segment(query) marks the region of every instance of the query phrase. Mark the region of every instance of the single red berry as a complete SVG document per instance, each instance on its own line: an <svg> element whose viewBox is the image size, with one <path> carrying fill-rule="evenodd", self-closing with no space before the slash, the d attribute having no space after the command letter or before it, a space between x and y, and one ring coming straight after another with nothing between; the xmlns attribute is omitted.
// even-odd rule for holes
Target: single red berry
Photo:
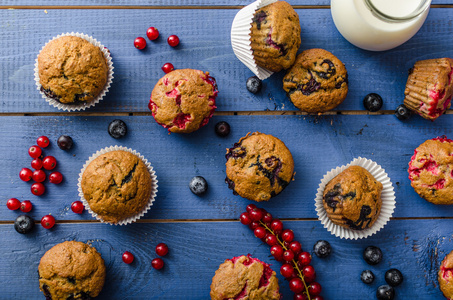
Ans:
<svg viewBox="0 0 453 300"><path fill-rule="evenodd" d="M304 293L300 293L302 294L296 294L293 296L293 300L309 300L308 296ZM313 300L313 298L311 299Z"/></svg>
<svg viewBox="0 0 453 300"><path fill-rule="evenodd" d="M75 213L79 214L83 213L84 209L84 205L83 204L81 201L74 201L71 205L71 210Z"/></svg>
<svg viewBox="0 0 453 300"><path fill-rule="evenodd" d="M282 239L286 242L288 243L292 242L294 238L294 234L292 230L288 229L287 229L282 232Z"/></svg>
<svg viewBox="0 0 453 300"><path fill-rule="evenodd" d="M272 254L276 260L280 260L282 259L284 250L283 249L280 245L275 245L270 248L271 255Z"/></svg>
<svg viewBox="0 0 453 300"><path fill-rule="evenodd" d="M285 277L286 278L290 278L295 277L295 273L293 268L292 265L286 263L281 266L280 271L281 275Z"/></svg>
<svg viewBox="0 0 453 300"><path fill-rule="evenodd" d="M310 299L315 300L324 300L324 298L323 297L318 295L318 296L313 297Z"/></svg>
<svg viewBox="0 0 453 300"><path fill-rule="evenodd" d="M23 212L27 213L31 211L33 206L31 202L29 200L25 200L20 203L20 210Z"/></svg>
<svg viewBox="0 0 453 300"><path fill-rule="evenodd" d="M34 145L30 147L28 151L29 155L33 158L38 158L42 153L42 149L38 146Z"/></svg>
<svg viewBox="0 0 453 300"><path fill-rule="evenodd" d="M254 230L254 234L257 238L261 238L260 239L265 237L266 235L266 229L263 227L259 226Z"/></svg>
<svg viewBox="0 0 453 300"><path fill-rule="evenodd" d="M149 27L146 34L149 39L151 40L155 40L159 37L159 33L158 29L157 29L154 27Z"/></svg>
<svg viewBox="0 0 453 300"><path fill-rule="evenodd" d="M164 243L160 243L157 245L155 250L157 255L161 256L165 256L168 252L169 251L168 246Z"/></svg>
<svg viewBox="0 0 453 300"><path fill-rule="evenodd" d="M240 222L245 225L248 225L252 223L252 220L247 212L245 212L240 215Z"/></svg>
<svg viewBox="0 0 453 300"><path fill-rule="evenodd" d="M44 171L40 169L39 170L35 170L32 175L32 179L36 182L41 182L45 181L46 177L46 175Z"/></svg>
<svg viewBox="0 0 453 300"><path fill-rule="evenodd" d="M161 69L165 72L163 73L167 73L166 74L174 70L174 66L170 63L165 63L162 67Z"/></svg>
<svg viewBox="0 0 453 300"><path fill-rule="evenodd" d="M266 243L270 246L277 245L278 243L277 237L275 235L271 234L267 234L265 239Z"/></svg>
<svg viewBox="0 0 453 300"><path fill-rule="evenodd" d="M303 267L309 265L311 261L311 255L307 252L300 252L298 256L298 261L300 265L301 266Z"/></svg>
<svg viewBox="0 0 453 300"><path fill-rule="evenodd" d="M256 221L251 221L253 222L249 225L250 229L254 230L255 229L260 226L260 223Z"/></svg>
<svg viewBox="0 0 453 300"><path fill-rule="evenodd" d="M320 284L316 282L312 282L308 288L309 294L313 296L316 296L320 294L322 289Z"/></svg>
<svg viewBox="0 0 453 300"><path fill-rule="evenodd" d="M246 210L249 214L252 210L257 208L258 207L254 204L249 204L248 206L247 204Z"/></svg>
<svg viewBox="0 0 453 300"><path fill-rule="evenodd" d="M137 37L134 41L134 45L137 49L142 50L146 47L146 40L142 37Z"/></svg>
<svg viewBox="0 0 453 300"><path fill-rule="evenodd" d="M49 181L54 184L58 184L62 182L63 178L62 174L60 172L54 171L56 172L52 172L49 176Z"/></svg>
<svg viewBox="0 0 453 300"><path fill-rule="evenodd" d="M41 220L41 224L45 229L49 229L53 227L55 224L55 218L51 215L45 215Z"/></svg>
<svg viewBox="0 0 453 300"><path fill-rule="evenodd" d="M43 164L42 160L39 158L35 158L31 163L31 167L36 170L38 170L42 168Z"/></svg>
<svg viewBox="0 0 453 300"><path fill-rule="evenodd" d="M55 168L57 164L55 157L51 156L46 156L43 160L43 165L44 169L49 170L51 170Z"/></svg>
<svg viewBox="0 0 453 300"><path fill-rule="evenodd" d="M25 181L29 181L32 177L33 173L30 169L26 168L22 168L19 175L21 180Z"/></svg>
<svg viewBox="0 0 453 300"><path fill-rule="evenodd" d="M288 249L289 250L284 251L283 255L283 259L286 261L292 261L294 258L294 254L292 250Z"/></svg>
<svg viewBox="0 0 453 300"><path fill-rule="evenodd" d="M297 278L292 278L289 283L290 290L297 294L302 292L304 289L304 285L301 279L296 277Z"/></svg>
<svg viewBox="0 0 453 300"><path fill-rule="evenodd" d="M273 233L278 233L282 232L283 228L283 223L278 219L274 219L271 223L271 229L275 232Z"/></svg>
<svg viewBox="0 0 453 300"><path fill-rule="evenodd" d="M180 40L179 42L179 37L175 35L170 35L167 40L168 43L171 47L175 47L179 44Z"/></svg>
<svg viewBox="0 0 453 300"><path fill-rule="evenodd" d="M158 270L162 268L163 268L164 264L164 261L160 258L156 258L152 260L151 264L153 268Z"/></svg>
<svg viewBox="0 0 453 300"><path fill-rule="evenodd" d="M260 221L262 219L263 215L263 214L261 210L261 209L256 208L252 210L249 213L250 216L253 221Z"/></svg>
<svg viewBox="0 0 453 300"><path fill-rule="evenodd" d="M298 241L294 241L289 244L289 247L294 253L296 255L302 250L301 245Z"/></svg>
<svg viewBox="0 0 453 300"><path fill-rule="evenodd" d="M16 210L20 208L21 204L21 203L18 199L14 198L11 198L7 200L7 208L10 210Z"/></svg>
<svg viewBox="0 0 453 300"><path fill-rule="evenodd" d="M45 186L41 183L34 183L31 187L31 191L34 195L38 196L42 195L45 191Z"/></svg>
<svg viewBox="0 0 453 300"><path fill-rule="evenodd" d="M122 258L123 262L127 264L131 264L134 260L134 258L133 254L127 251L123 253Z"/></svg>
<svg viewBox="0 0 453 300"><path fill-rule="evenodd" d="M40 136L37 140L37 145L42 148L47 148L45 147L49 146L50 142L49 138L45 136Z"/></svg>
<svg viewBox="0 0 453 300"><path fill-rule="evenodd" d="M309 265L307 266L306 266L302 269L302 273L307 284L308 283L312 282L315 280L316 276L315 270L314 270L313 266Z"/></svg>
<svg viewBox="0 0 453 300"><path fill-rule="evenodd" d="M265 213L262 220L265 223L271 223L273 220L272 215L269 213Z"/></svg>

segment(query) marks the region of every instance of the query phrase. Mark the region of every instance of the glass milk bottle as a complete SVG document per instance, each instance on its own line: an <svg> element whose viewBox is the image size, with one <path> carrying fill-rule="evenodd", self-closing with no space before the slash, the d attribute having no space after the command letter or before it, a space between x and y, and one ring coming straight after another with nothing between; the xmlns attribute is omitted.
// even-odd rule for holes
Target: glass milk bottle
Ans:
<svg viewBox="0 0 453 300"><path fill-rule="evenodd" d="M375 51L382 51L394 48L404 43L417 33L424 22L429 11L431 0L331 0L331 13L336 27L346 40L358 47L363 49Z"/></svg>

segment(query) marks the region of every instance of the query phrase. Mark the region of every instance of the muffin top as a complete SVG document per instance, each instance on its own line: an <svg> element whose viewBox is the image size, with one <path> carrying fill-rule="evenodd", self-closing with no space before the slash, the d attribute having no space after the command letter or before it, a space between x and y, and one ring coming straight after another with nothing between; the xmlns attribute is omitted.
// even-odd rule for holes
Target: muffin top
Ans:
<svg viewBox="0 0 453 300"><path fill-rule="evenodd" d="M212 280L210 295L212 300L238 299L263 300L280 300L281 296L279 290L278 280L276 276L276 272L271 269L269 265L255 258L251 258L250 254L246 256L235 257L227 260L219 266Z"/></svg>
<svg viewBox="0 0 453 300"><path fill-rule="evenodd" d="M215 100L218 93L215 79L208 74L210 73L191 69L179 69L170 72L160 79L153 89L149 105L153 116L157 123L168 129L169 132L186 133L192 132L207 124L213 113L216 107Z"/></svg>
<svg viewBox="0 0 453 300"><path fill-rule="evenodd" d="M105 269L104 261L96 249L84 243L75 241L66 241L54 246L45 253L41 260L38 268L40 289L45 295L47 300L68 299L90 299L97 296L101 291L104 285L106 268Z"/></svg>
<svg viewBox="0 0 453 300"><path fill-rule="evenodd" d="M278 1L258 9L255 13L252 22L251 32L250 36L251 46L256 64L266 69L277 72L283 69L288 69L294 63L296 55L301 43L300 35L301 31L299 17L291 5L284 1Z"/></svg>
<svg viewBox="0 0 453 300"><path fill-rule="evenodd" d="M348 91L348 77L346 69L344 65L338 58L328 51L323 49L310 49L302 52L298 55L294 64L288 71L283 80L283 87L293 104L302 111L310 113L322 113L331 110L343 102L347 95Z"/></svg>
<svg viewBox="0 0 453 300"><path fill-rule="evenodd" d="M42 50L38 56L38 71L41 87L41 91L48 97L65 104L76 104L89 102L95 99L103 89L107 82L108 72L108 64L101 49L82 38L74 36L63 36L49 42Z"/></svg>
<svg viewBox="0 0 453 300"><path fill-rule="evenodd" d="M85 199L88 203L91 210L98 215L103 221L115 224L122 220L129 218L139 213L145 208L149 201L152 189L152 181L150 173L148 169L141 159L135 155L126 151L118 150L108 152L97 157L88 165L82 175L81 186Z"/></svg>
<svg viewBox="0 0 453 300"><path fill-rule="evenodd" d="M416 148L409 164L408 172L412 187L424 199L435 204L453 204L453 141L444 136L426 141Z"/></svg>
<svg viewBox="0 0 453 300"><path fill-rule="evenodd" d="M438 273L438 280L440 287L440 288L444 295L447 299L453 299L453 251L446 255L441 264Z"/></svg>
<svg viewBox="0 0 453 300"><path fill-rule="evenodd" d="M381 196L383 185L378 181L365 169L359 166L350 166L327 183L323 193L323 205L330 220L337 225L356 230L363 230L371 227L379 216L382 203Z"/></svg>
<svg viewBox="0 0 453 300"><path fill-rule="evenodd" d="M227 149L226 158L226 181L229 187L234 193L250 200L258 201L267 201L272 197L280 193L289 183L293 179L294 173L294 165L293 158L289 150L283 142L274 136L256 132L242 137L232 148Z"/></svg>

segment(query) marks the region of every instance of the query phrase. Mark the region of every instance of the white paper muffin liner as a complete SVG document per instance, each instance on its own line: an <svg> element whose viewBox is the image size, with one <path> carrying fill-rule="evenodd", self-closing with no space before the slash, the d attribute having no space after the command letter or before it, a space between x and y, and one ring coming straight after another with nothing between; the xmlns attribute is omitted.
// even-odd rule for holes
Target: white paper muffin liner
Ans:
<svg viewBox="0 0 453 300"><path fill-rule="evenodd" d="M115 145L99 150L88 159L83 166L79 175L78 182L78 190L79 196L85 207L93 217L102 222L107 223L111 225L126 225L134 222L144 216L147 211L151 208L155 199L158 189L158 181L153 168L146 158L136 151L126 147L120 146ZM101 155L115 150L121 150L129 152L139 157L146 166L151 176L151 182L152 186L151 193L149 200L146 206L140 212L133 216L120 221L117 223L113 223L105 221L96 213L92 211L89 205L84 196L81 185L82 177L83 174L88 165L96 158Z"/></svg>
<svg viewBox="0 0 453 300"><path fill-rule="evenodd" d="M86 40L92 44L100 48L107 62L108 68L108 74L107 81L103 89L96 98L89 102L78 104L67 104L61 103L54 99L48 97L41 91L41 87L38 69L38 58L35 60L34 77L37 87L37 89L45 100L51 105L61 110L68 111L80 111L94 106L103 99L103 98L109 90L111 83L113 79L114 70L112 59L108 49L94 38L88 35L81 33L75 32L77 33L72 32L70 33L65 33L58 35L50 40L41 48L40 53L47 44L52 41L63 36L76 36L82 38Z"/></svg>
<svg viewBox="0 0 453 300"><path fill-rule="evenodd" d="M374 161L362 157L358 157L348 164L331 170L323 177L316 194L315 205L318 217L324 227L334 235L341 238L355 240L369 237L370 236L381 230L390 219L394 211L396 203L394 189L391 181L384 169ZM376 221L370 228L362 230L355 230L346 228L335 224L331 221L326 212L323 205L323 194L325 187L329 181L346 169L354 165L361 166L370 172L376 180L382 183L383 189L381 193L382 205L380 213Z"/></svg>
<svg viewBox="0 0 453 300"><path fill-rule="evenodd" d="M241 9L236 15L233 21L231 31L231 42L233 50L237 58L249 68L259 79L263 80L271 76L274 73L257 65L254 59L251 44L250 37L253 17L256 10L277 1L278 0L258 0Z"/></svg>

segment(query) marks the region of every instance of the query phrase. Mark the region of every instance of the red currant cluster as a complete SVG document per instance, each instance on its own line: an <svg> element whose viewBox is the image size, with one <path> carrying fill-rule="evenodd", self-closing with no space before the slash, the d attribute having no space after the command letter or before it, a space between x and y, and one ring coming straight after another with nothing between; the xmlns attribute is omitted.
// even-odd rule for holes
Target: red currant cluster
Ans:
<svg viewBox="0 0 453 300"><path fill-rule="evenodd" d="M270 246L270 252L277 261L284 262L280 269L281 274L289 281L290 290L295 293L294 300L324 300L319 294L321 293L321 285L315 281L316 275L314 268L310 265L311 259L311 255L307 252L303 252L300 242L294 240L294 234L292 230L283 228L283 223L278 219L274 219L271 214L253 204L246 206L246 211L240 215L240 223L247 225L254 231L255 236L259 238Z"/></svg>
<svg viewBox="0 0 453 300"><path fill-rule="evenodd" d="M169 251L168 246L164 243L159 243L156 247L155 251L157 255L161 256L165 256L168 252ZM127 264L131 264L134 260L134 255L128 251L127 251L123 253L122 258L123 262ZM160 258L156 258L152 260L151 264L153 268L158 270L163 268L164 266L164 261Z"/></svg>

